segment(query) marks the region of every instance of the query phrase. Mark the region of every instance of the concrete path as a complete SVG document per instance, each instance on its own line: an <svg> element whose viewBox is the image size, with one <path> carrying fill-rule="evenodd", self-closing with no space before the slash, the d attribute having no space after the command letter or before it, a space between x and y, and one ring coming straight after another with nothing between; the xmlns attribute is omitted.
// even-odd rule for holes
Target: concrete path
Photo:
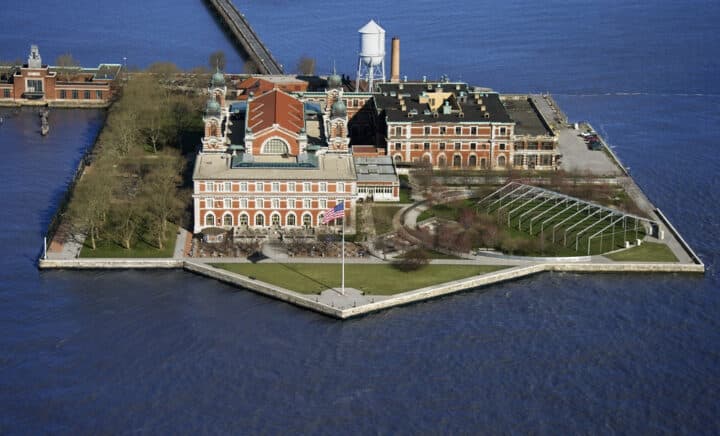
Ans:
<svg viewBox="0 0 720 436"><path fill-rule="evenodd" d="M178 227L178 233L174 249L173 258L178 259L185 257L185 249L187 240L192 237L189 231L183 228Z"/></svg>

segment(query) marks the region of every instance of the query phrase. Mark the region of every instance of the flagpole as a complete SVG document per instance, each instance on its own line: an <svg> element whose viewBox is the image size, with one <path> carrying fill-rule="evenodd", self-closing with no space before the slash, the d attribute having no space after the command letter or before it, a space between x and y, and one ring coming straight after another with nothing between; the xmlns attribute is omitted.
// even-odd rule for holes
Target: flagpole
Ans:
<svg viewBox="0 0 720 436"><path fill-rule="evenodd" d="M342 264L341 287L341 294L345 296L345 238L345 220L346 214L344 208L344 201L343 204L342 239Z"/></svg>

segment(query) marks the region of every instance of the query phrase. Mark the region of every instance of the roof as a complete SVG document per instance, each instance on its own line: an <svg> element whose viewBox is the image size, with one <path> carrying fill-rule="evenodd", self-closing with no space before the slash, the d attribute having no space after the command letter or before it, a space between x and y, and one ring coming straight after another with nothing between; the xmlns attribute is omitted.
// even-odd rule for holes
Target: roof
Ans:
<svg viewBox="0 0 720 436"><path fill-rule="evenodd" d="M295 98L279 90L275 89L248 102L247 125L252 131L256 133L271 127L276 124L282 128L294 133L299 133L304 127L303 104Z"/></svg>
<svg viewBox="0 0 720 436"><path fill-rule="evenodd" d="M255 96L263 94L275 88L281 89L285 91L306 91L308 87L308 82L298 79L294 76L264 76L262 77L250 77L244 80L237 85L237 89L244 90L244 94L254 93Z"/></svg>
<svg viewBox="0 0 720 436"><path fill-rule="evenodd" d="M376 157L355 157L355 167L358 183L377 182L399 182L391 156L378 156Z"/></svg>
<svg viewBox="0 0 720 436"><path fill-rule="evenodd" d="M228 154L214 153L198 153L193 174L193 180L293 180L297 181L310 180L355 180L356 176L352 157L339 154L323 154L317 157L317 166L307 166L291 165L293 162L262 162L258 165L232 168L230 164L232 156Z"/></svg>
<svg viewBox="0 0 720 436"><path fill-rule="evenodd" d="M464 122L509 123L513 122L502 103L498 93L485 91L479 92L464 83L402 82L400 83L384 83L379 85L380 93L375 95L375 104L379 110L384 111L389 122L438 123L459 123ZM420 103L421 98L431 94L443 95L450 94L444 102L450 105L451 113L443 113L443 107L434 112L428 103ZM401 108L404 102L405 108Z"/></svg>
<svg viewBox="0 0 720 436"><path fill-rule="evenodd" d="M519 96L515 97L504 97L502 101L511 118L515 121L515 135L539 136L544 135L549 136L553 136L552 132L540 117L535 106L532 102L530 97L526 96Z"/></svg>
<svg viewBox="0 0 720 436"><path fill-rule="evenodd" d="M377 24L374 20L370 20L369 22L358 30L359 33L368 33L372 34L379 33L385 33L385 30Z"/></svg>

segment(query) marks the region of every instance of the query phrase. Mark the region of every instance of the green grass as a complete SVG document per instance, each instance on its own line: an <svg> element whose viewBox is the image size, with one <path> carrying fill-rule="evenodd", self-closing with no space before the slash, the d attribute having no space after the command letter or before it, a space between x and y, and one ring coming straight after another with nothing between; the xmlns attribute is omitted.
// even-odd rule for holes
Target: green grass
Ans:
<svg viewBox="0 0 720 436"><path fill-rule="evenodd" d="M415 201L411 198L412 192L413 191L409 188L401 187L400 189L399 202L402 203L412 203Z"/></svg>
<svg viewBox="0 0 720 436"><path fill-rule="evenodd" d="M81 258L170 258L173 256L177 235L177 225L169 223L167 231L167 236L164 242L164 248L161 250L144 238L142 238L134 243L131 249L125 249L119 244L112 240L106 239L101 241L97 241L95 251L90 247L87 238L82 248L80 255Z"/></svg>
<svg viewBox="0 0 720 436"><path fill-rule="evenodd" d="M390 295L441 283L491 272L506 268L502 266L468 265L428 265L417 271L407 272L400 271L387 264L348 264L345 269L346 277L346 287L359 289L367 294L382 295ZM337 264L280 264L263 263L259 264L214 264L213 266L255 278L259 280L305 294L316 294L326 289L340 286L341 266Z"/></svg>
<svg viewBox="0 0 720 436"><path fill-rule="evenodd" d="M644 242L642 245L619 252L608 255L606 257L615 261L635 261L658 262L678 262L678 259L667 245L659 243Z"/></svg>
<svg viewBox="0 0 720 436"><path fill-rule="evenodd" d="M386 206L372 205L372 212L375 229L377 235L381 235L393 231L392 219L399 209L398 207L392 206Z"/></svg>

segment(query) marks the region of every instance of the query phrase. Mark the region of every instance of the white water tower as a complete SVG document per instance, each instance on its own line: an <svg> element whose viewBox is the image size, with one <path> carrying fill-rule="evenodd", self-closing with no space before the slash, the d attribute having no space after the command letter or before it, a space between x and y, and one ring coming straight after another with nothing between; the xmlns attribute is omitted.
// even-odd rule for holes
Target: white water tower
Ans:
<svg viewBox="0 0 720 436"><path fill-rule="evenodd" d="M362 79L368 82L368 90L372 91L374 82L378 80L384 83L385 79L385 67L384 63L385 55L385 30L378 25L373 19L359 30L360 36L360 48L356 84L356 93L359 89L359 84Z"/></svg>

